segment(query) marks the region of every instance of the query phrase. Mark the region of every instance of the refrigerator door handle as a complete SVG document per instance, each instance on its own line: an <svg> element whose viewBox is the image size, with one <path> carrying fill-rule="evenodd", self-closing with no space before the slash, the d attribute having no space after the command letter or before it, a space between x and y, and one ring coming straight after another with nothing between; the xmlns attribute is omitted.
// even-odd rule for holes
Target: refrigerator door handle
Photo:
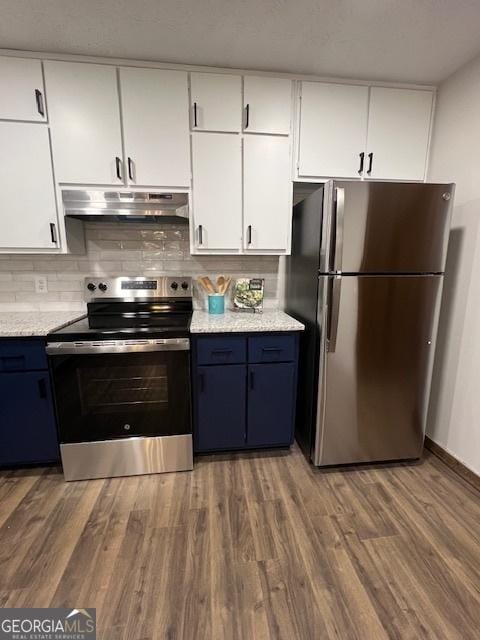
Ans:
<svg viewBox="0 0 480 640"><path fill-rule="evenodd" d="M332 278L329 305L329 317L327 337L327 351L330 353L334 353L336 348L337 335L339 316L342 277L338 275Z"/></svg>
<svg viewBox="0 0 480 640"><path fill-rule="evenodd" d="M335 218L336 222L335 227L335 247L333 269L336 273L341 273L342 269L343 239L344 220L345 202L345 188L336 188L336 213Z"/></svg>

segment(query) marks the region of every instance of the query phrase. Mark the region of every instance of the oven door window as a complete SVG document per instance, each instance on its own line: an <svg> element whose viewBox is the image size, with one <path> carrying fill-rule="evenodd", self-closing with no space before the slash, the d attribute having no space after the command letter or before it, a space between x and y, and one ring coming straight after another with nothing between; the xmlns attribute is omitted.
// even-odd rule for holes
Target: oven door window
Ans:
<svg viewBox="0 0 480 640"><path fill-rule="evenodd" d="M166 364L157 364L149 367L138 365L113 366L102 370L102 368L85 367L78 370L78 385L81 407L83 415L97 414L122 413L126 411L140 413L146 410L166 410L168 403L168 369Z"/></svg>
<svg viewBox="0 0 480 640"><path fill-rule="evenodd" d="M157 436L191 433L190 416L189 351L167 351L120 354L65 355L52 357L56 401L61 442L79 442L138 436Z"/></svg>

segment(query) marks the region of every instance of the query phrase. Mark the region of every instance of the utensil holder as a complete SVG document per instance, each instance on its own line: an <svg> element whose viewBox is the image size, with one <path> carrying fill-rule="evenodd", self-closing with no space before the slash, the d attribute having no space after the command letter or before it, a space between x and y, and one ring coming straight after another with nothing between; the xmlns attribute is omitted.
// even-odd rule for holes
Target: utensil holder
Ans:
<svg viewBox="0 0 480 640"><path fill-rule="evenodd" d="M225 299L223 294L217 294L208 294L208 310L209 314L219 315L224 313L225 307Z"/></svg>

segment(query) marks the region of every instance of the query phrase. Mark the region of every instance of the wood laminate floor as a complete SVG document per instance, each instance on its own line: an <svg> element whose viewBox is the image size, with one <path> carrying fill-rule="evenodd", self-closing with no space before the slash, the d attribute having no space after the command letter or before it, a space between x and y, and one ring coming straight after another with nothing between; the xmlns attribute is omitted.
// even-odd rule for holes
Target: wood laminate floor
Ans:
<svg viewBox="0 0 480 640"><path fill-rule="evenodd" d="M0 607L38 606L96 607L101 640L159 640L176 638L209 640L314 639L479 639L480 631L480 495L428 452L421 464L323 472L310 467L296 447L289 453L242 454L198 459L193 473L185 473L66 483L58 469L12 471L0 473Z"/></svg>

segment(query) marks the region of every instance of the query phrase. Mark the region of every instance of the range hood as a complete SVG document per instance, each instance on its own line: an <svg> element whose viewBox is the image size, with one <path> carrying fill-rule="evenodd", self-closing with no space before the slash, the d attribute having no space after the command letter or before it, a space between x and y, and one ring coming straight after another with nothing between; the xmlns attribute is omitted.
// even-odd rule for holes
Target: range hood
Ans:
<svg viewBox="0 0 480 640"><path fill-rule="evenodd" d="M62 190L62 198L65 216L78 219L94 221L114 221L179 223L188 224L188 193L162 193L94 190Z"/></svg>

